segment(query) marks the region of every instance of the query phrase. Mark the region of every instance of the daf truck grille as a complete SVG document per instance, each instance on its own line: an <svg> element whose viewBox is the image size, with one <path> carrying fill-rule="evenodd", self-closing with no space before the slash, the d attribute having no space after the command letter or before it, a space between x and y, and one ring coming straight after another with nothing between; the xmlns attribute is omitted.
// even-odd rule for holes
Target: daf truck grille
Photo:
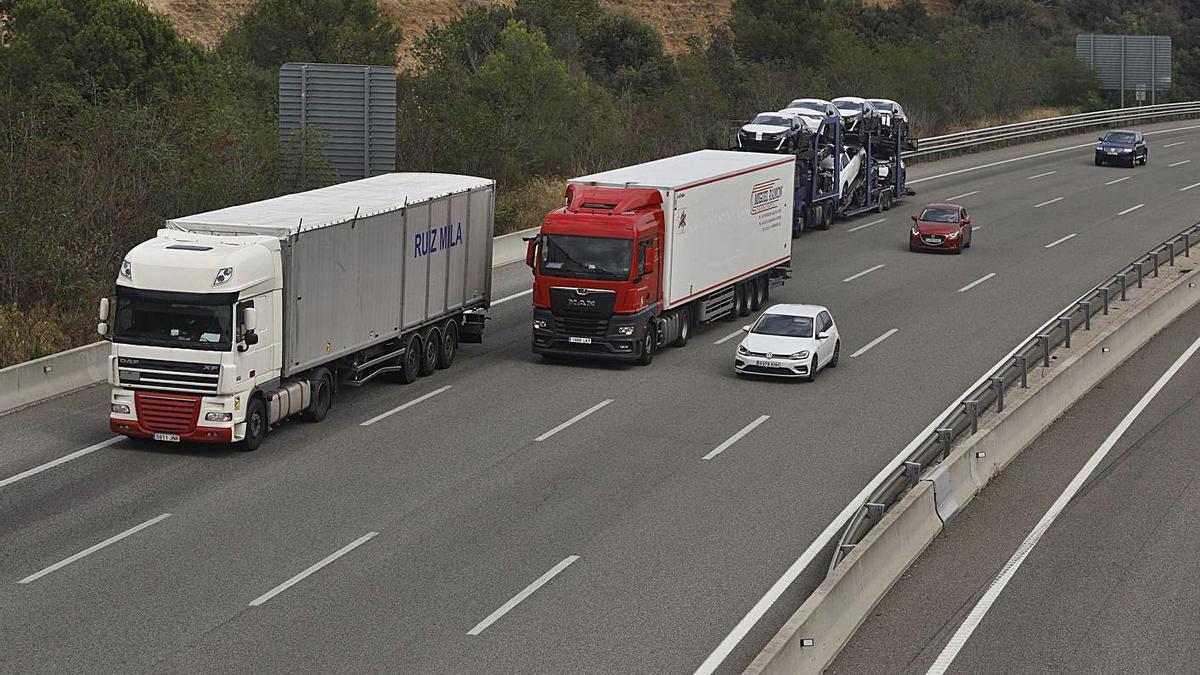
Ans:
<svg viewBox="0 0 1200 675"><path fill-rule="evenodd" d="M135 402L138 419L141 425L148 430L154 432L176 434L189 434L195 430L200 406L200 397L136 392Z"/></svg>
<svg viewBox="0 0 1200 675"><path fill-rule="evenodd" d="M124 387L135 389L204 394L217 394L220 369L219 364L202 364L121 357L118 363L120 384Z"/></svg>

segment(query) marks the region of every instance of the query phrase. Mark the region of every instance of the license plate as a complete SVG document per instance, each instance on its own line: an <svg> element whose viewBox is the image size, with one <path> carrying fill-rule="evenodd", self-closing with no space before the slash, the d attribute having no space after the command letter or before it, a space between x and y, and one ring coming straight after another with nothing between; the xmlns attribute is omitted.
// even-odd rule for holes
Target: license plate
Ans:
<svg viewBox="0 0 1200 675"><path fill-rule="evenodd" d="M176 442L180 442L181 440L180 436L177 434L153 433L153 440L157 441Z"/></svg>
<svg viewBox="0 0 1200 675"><path fill-rule="evenodd" d="M1118 151L1113 149L1108 149L1107 148L1106 153L1110 155L1114 155L1118 154Z"/></svg>
<svg viewBox="0 0 1200 675"><path fill-rule="evenodd" d="M584 337L569 337L568 340L570 343L581 344L592 344L592 339Z"/></svg>
<svg viewBox="0 0 1200 675"><path fill-rule="evenodd" d="M759 365L763 367L774 368L781 368L783 367L781 363L776 361L760 361Z"/></svg>

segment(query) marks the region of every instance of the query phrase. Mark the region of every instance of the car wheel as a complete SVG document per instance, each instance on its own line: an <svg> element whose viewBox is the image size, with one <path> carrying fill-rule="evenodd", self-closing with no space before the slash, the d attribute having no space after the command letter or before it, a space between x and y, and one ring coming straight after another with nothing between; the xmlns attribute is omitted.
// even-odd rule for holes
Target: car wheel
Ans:
<svg viewBox="0 0 1200 675"><path fill-rule="evenodd" d="M254 451L260 446L268 431L268 423L266 405L261 397L254 397L249 404L246 416L246 432L241 448L246 451Z"/></svg>
<svg viewBox="0 0 1200 675"><path fill-rule="evenodd" d="M963 244L961 238L953 250L954 255L960 255L963 250Z"/></svg>
<svg viewBox="0 0 1200 675"><path fill-rule="evenodd" d="M690 308L684 307L678 314L680 324L679 335L673 343L675 347L680 348L686 346L690 339L690 334L692 321Z"/></svg>
<svg viewBox="0 0 1200 675"><path fill-rule="evenodd" d="M917 250L918 250L916 246L910 242L909 245L909 251L912 252L917 252Z"/></svg>
<svg viewBox="0 0 1200 675"><path fill-rule="evenodd" d="M636 363L641 366L647 366L651 364L654 356L655 344L654 332L652 327L647 327L645 336L642 341L641 353Z"/></svg>
<svg viewBox="0 0 1200 675"><path fill-rule="evenodd" d="M438 357L437 367L441 369L446 369L451 367L457 350L458 342L458 324L456 320L450 319L444 325L442 332L442 337Z"/></svg>
<svg viewBox="0 0 1200 675"><path fill-rule="evenodd" d="M1144 153L1142 157L1142 165L1144 166L1148 165L1148 153Z"/></svg>
<svg viewBox="0 0 1200 675"><path fill-rule="evenodd" d="M818 366L817 356L814 354L811 360L807 376L803 379L807 382L814 382L816 377Z"/></svg>
<svg viewBox="0 0 1200 675"><path fill-rule="evenodd" d="M1105 163L1104 162L1101 158L1097 157L1096 159L1095 157L1095 165L1097 166L1101 166Z"/></svg>
<svg viewBox="0 0 1200 675"><path fill-rule="evenodd" d="M832 368L836 368L838 364L840 355L840 340L835 343L835 347L833 355L830 361L828 362L827 367Z"/></svg>

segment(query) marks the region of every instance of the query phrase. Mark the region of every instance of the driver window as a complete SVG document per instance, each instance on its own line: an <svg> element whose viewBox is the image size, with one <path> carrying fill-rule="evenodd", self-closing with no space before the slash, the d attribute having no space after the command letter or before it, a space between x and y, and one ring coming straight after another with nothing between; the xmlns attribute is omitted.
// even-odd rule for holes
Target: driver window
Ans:
<svg viewBox="0 0 1200 675"><path fill-rule="evenodd" d="M649 240L644 240L639 242L639 251L640 251L638 272L639 276L649 274L652 270L647 267L647 254L652 242Z"/></svg>

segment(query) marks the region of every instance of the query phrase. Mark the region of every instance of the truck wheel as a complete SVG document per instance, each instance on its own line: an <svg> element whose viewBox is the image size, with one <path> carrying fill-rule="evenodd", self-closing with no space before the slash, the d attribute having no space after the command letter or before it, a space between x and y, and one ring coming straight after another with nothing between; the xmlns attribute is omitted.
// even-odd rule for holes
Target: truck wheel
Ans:
<svg viewBox="0 0 1200 675"><path fill-rule="evenodd" d="M456 354L458 342L458 324L456 320L450 319L443 325L441 345L438 356L438 368L445 369L450 368Z"/></svg>
<svg viewBox="0 0 1200 675"><path fill-rule="evenodd" d="M436 327L431 327L426 333L423 342L425 346L420 363L419 373L423 376L431 375L436 369L439 359L441 339L441 331Z"/></svg>
<svg viewBox="0 0 1200 675"><path fill-rule="evenodd" d="M646 333L642 341L641 353L636 363L641 366L646 366L650 365L653 359L655 348L655 339L653 326L646 328Z"/></svg>
<svg viewBox="0 0 1200 675"><path fill-rule="evenodd" d="M405 353L400 360L401 369L397 375L396 380L403 384L412 384L417 378L419 372L422 359L422 348L420 337L414 334L410 338L407 345Z"/></svg>
<svg viewBox="0 0 1200 675"><path fill-rule="evenodd" d="M302 415L303 420L310 423L318 423L324 420L331 406L332 392L332 385L327 375L321 374L313 383L313 397L309 407Z"/></svg>
<svg viewBox="0 0 1200 675"><path fill-rule="evenodd" d="M265 403L261 397L256 397L251 399L247 409L246 420L246 432L241 448L246 451L254 451L260 446L268 431L268 421Z"/></svg>
<svg viewBox="0 0 1200 675"><path fill-rule="evenodd" d="M770 279L768 275L761 276L761 278L763 305L765 306L769 303L770 295Z"/></svg>
<svg viewBox="0 0 1200 675"><path fill-rule="evenodd" d="M679 311L677 315L680 322L679 335L673 343L675 347L682 347L686 346L690 339L690 333L692 321L690 308L685 307Z"/></svg>
<svg viewBox="0 0 1200 675"><path fill-rule="evenodd" d="M833 210L831 202L825 202L820 207L820 222L819 229L824 230L828 230L831 228L833 221Z"/></svg>
<svg viewBox="0 0 1200 675"><path fill-rule="evenodd" d="M750 283L749 289L750 297L750 308L752 312L756 312L760 310L765 302L763 296L763 277L755 277Z"/></svg>

